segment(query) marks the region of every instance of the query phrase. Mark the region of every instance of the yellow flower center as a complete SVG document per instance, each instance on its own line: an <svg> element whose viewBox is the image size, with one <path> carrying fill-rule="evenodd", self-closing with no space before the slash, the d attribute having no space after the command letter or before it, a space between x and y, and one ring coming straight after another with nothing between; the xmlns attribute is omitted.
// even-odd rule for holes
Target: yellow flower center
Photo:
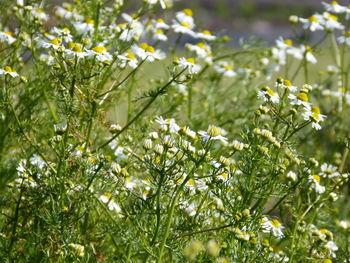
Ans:
<svg viewBox="0 0 350 263"><path fill-rule="evenodd" d="M156 32L156 34L163 35L164 35L164 33L162 29L157 29Z"/></svg>
<svg viewBox="0 0 350 263"><path fill-rule="evenodd" d="M160 18L156 20L158 21L156 22L160 23L164 23L164 20Z"/></svg>
<svg viewBox="0 0 350 263"><path fill-rule="evenodd" d="M66 28L64 28L61 30L67 33L71 32L70 31L69 29L65 27Z"/></svg>
<svg viewBox="0 0 350 263"><path fill-rule="evenodd" d="M210 125L208 129L208 134L213 137L219 136L222 135L222 129L213 125Z"/></svg>
<svg viewBox="0 0 350 263"><path fill-rule="evenodd" d="M14 72L13 69L9 66L5 66L4 69L6 72Z"/></svg>
<svg viewBox="0 0 350 263"><path fill-rule="evenodd" d="M112 198L111 194L107 193L103 195L105 197L110 200Z"/></svg>
<svg viewBox="0 0 350 263"><path fill-rule="evenodd" d="M313 50L312 49L310 46L306 46L306 52L311 53L312 53Z"/></svg>
<svg viewBox="0 0 350 263"><path fill-rule="evenodd" d="M322 262L325 263L332 263L332 260L330 259L326 259Z"/></svg>
<svg viewBox="0 0 350 263"><path fill-rule="evenodd" d="M312 175L312 176L316 181L318 184L319 184L321 180L320 177L321 176L316 175ZM322 232L321 229L320 231Z"/></svg>
<svg viewBox="0 0 350 263"><path fill-rule="evenodd" d="M154 48L152 46L148 46L145 50L146 52L153 53L155 52Z"/></svg>
<svg viewBox="0 0 350 263"><path fill-rule="evenodd" d="M280 222L278 221L280 220L275 219L274 220L270 220L271 225L272 225L277 228L280 228L281 226Z"/></svg>
<svg viewBox="0 0 350 263"><path fill-rule="evenodd" d="M329 13L328 16L329 19L336 21L338 21L338 17L334 15Z"/></svg>
<svg viewBox="0 0 350 263"><path fill-rule="evenodd" d="M58 38L55 38L51 40L50 43L56 46L58 46L60 42Z"/></svg>
<svg viewBox="0 0 350 263"><path fill-rule="evenodd" d="M93 24L96 22L94 20L90 18L86 18L85 21L85 23L89 24Z"/></svg>
<svg viewBox="0 0 350 263"><path fill-rule="evenodd" d="M232 70L233 68L231 65L227 64L228 65L224 65L224 69L228 70Z"/></svg>
<svg viewBox="0 0 350 263"><path fill-rule="evenodd" d="M345 35L346 37L350 37L350 31L347 31Z"/></svg>
<svg viewBox="0 0 350 263"><path fill-rule="evenodd" d="M338 5L338 2L337 1L333 1L332 0L331 5Z"/></svg>
<svg viewBox="0 0 350 263"><path fill-rule="evenodd" d="M293 41L289 39L286 39L284 42L286 45L291 46L293 45Z"/></svg>
<svg viewBox="0 0 350 263"><path fill-rule="evenodd" d="M184 22L181 23L181 24L183 27L190 28L190 25L188 23Z"/></svg>
<svg viewBox="0 0 350 263"><path fill-rule="evenodd" d="M270 96L274 96L275 94L273 90L272 89L268 89L267 92Z"/></svg>
<svg viewBox="0 0 350 263"><path fill-rule="evenodd" d="M132 60L135 60L135 57L133 53L129 52L128 53L126 56L128 58Z"/></svg>
<svg viewBox="0 0 350 263"><path fill-rule="evenodd" d="M188 58L187 61L188 62L192 64L195 64L195 60L192 58Z"/></svg>
<svg viewBox="0 0 350 263"><path fill-rule="evenodd" d="M184 8L183 13L188 16L193 16L193 13L191 9L185 9Z"/></svg>
<svg viewBox="0 0 350 263"><path fill-rule="evenodd" d="M208 36L212 35L210 31L208 30L204 30L203 29L202 34L206 35L210 35Z"/></svg>
<svg viewBox="0 0 350 263"><path fill-rule="evenodd" d="M204 48L205 44L202 42L199 43L195 45L199 47L201 48Z"/></svg>
<svg viewBox="0 0 350 263"><path fill-rule="evenodd" d="M291 87L292 85L292 83L288 80L284 80L283 83L285 86Z"/></svg>
<svg viewBox="0 0 350 263"><path fill-rule="evenodd" d="M195 181L192 179L191 178L188 182L188 185L193 186L195 186Z"/></svg>
<svg viewBox="0 0 350 263"><path fill-rule="evenodd" d="M94 51L94 52L102 54L105 50L106 52L106 48L103 46L98 46L91 49Z"/></svg>
<svg viewBox="0 0 350 263"><path fill-rule="evenodd" d="M146 50L148 46L148 44L146 43L143 43L139 44L139 47L144 50Z"/></svg>
<svg viewBox="0 0 350 263"><path fill-rule="evenodd" d="M77 53L81 53L82 52L82 48L81 45L77 44L76 43L72 49L73 51Z"/></svg>
<svg viewBox="0 0 350 263"><path fill-rule="evenodd" d="M11 31L8 31L4 32L6 35L13 36L13 33Z"/></svg>
<svg viewBox="0 0 350 263"><path fill-rule="evenodd" d="M307 94L302 92L303 93L299 93L297 96L298 99L304 102L308 102L308 98Z"/></svg>
<svg viewBox="0 0 350 263"><path fill-rule="evenodd" d="M318 19L314 16L311 16L307 19L311 22L316 23L318 22Z"/></svg>

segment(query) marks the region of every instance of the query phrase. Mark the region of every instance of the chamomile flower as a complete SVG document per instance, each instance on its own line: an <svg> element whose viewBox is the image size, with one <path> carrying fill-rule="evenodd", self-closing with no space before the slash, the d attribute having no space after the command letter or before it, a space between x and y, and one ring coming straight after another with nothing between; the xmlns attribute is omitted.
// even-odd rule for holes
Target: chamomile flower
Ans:
<svg viewBox="0 0 350 263"><path fill-rule="evenodd" d="M237 75L235 71L233 69L233 64L229 62L225 61L219 61L213 67L216 72L223 75L224 76L229 77L233 77Z"/></svg>
<svg viewBox="0 0 350 263"><path fill-rule="evenodd" d="M72 23L75 29L79 35L89 35L92 33L93 33L95 25L94 26L95 22L94 20L90 18L86 18L83 22L79 21L80 22L74 22Z"/></svg>
<svg viewBox="0 0 350 263"><path fill-rule="evenodd" d="M119 64L120 67L123 68L127 66L127 65L131 67L132 68L136 68L138 64L138 61L136 57L131 50L129 50L124 53L120 55L117 56L120 61Z"/></svg>
<svg viewBox="0 0 350 263"><path fill-rule="evenodd" d="M266 101L274 103L279 103L280 99L278 93L276 93L271 89L268 87L263 87L262 90L258 91L258 98L263 100Z"/></svg>
<svg viewBox="0 0 350 263"><path fill-rule="evenodd" d="M224 130L218 127L213 125L209 125L208 129L205 133L205 131L199 131L198 133L203 141L206 142L210 140L218 140L222 142L223 144L227 144L228 139L225 137L223 136L227 133Z"/></svg>
<svg viewBox="0 0 350 263"><path fill-rule="evenodd" d="M88 51L87 52L90 58L95 58L99 61L104 62L108 62L112 60L113 58L112 56L107 50L104 46L97 46Z"/></svg>
<svg viewBox="0 0 350 263"><path fill-rule="evenodd" d="M167 37L162 29L157 29L153 31L153 39L157 41L167 41L168 39L168 37Z"/></svg>
<svg viewBox="0 0 350 263"><path fill-rule="evenodd" d="M197 38L209 41L212 41L216 39L217 37L213 35L212 34L209 30L203 30L203 31L196 33L195 36Z"/></svg>
<svg viewBox="0 0 350 263"><path fill-rule="evenodd" d="M0 69L0 75L9 75L13 78L19 77L19 74L15 71L9 66L6 66L2 69Z"/></svg>
<svg viewBox="0 0 350 263"><path fill-rule="evenodd" d="M322 2L323 6L325 7L326 11L339 14L344 13L346 9L346 7L344 6L338 5L340 4L336 1L332 1L331 3Z"/></svg>
<svg viewBox="0 0 350 263"><path fill-rule="evenodd" d="M48 65L54 65L55 63L55 58L53 56L46 54L42 53L39 58L39 60L47 64Z"/></svg>
<svg viewBox="0 0 350 263"><path fill-rule="evenodd" d="M176 133L180 130L180 126L177 125L174 119L164 119L160 116L155 119L155 122L159 124L161 129L165 131L168 131L168 129L170 133Z"/></svg>
<svg viewBox="0 0 350 263"><path fill-rule="evenodd" d="M279 88L283 89L287 89L291 92L295 92L297 91L297 87L293 86L291 82L290 81L285 79L279 79L281 78L277 79L276 83L276 87Z"/></svg>
<svg viewBox="0 0 350 263"><path fill-rule="evenodd" d="M73 40L73 36L71 34L70 30L67 28L60 29L56 27L54 27L51 31L52 34L55 35L67 43L72 42Z"/></svg>
<svg viewBox="0 0 350 263"><path fill-rule="evenodd" d="M344 28L344 26L340 23L338 21L338 17L334 15L327 12L323 13L323 19L324 17L322 24L326 30L332 31L335 30L343 30Z"/></svg>
<svg viewBox="0 0 350 263"><path fill-rule="evenodd" d="M62 7L57 5L55 13L57 17L62 18L68 20L83 20L84 18L83 16L79 15L76 11L70 4L66 3L64 3Z"/></svg>
<svg viewBox="0 0 350 263"><path fill-rule="evenodd" d="M339 250L338 249L338 247L334 241L329 241L324 245L324 249L325 248L328 255L328 256L332 257L336 257L335 251Z"/></svg>
<svg viewBox="0 0 350 263"><path fill-rule="evenodd" d="M208 45L202 42L201 42L194 45L189 43L185 44L185 48L192 52L196 53L197 56L203 58L207 57L210 53L211 55L211 47Z"/></svg>
<svg viewBox="0 0 350 263"><path fill-rule="evenodd" d="M49 19L49 15L48 15L43 11L45 10L39 9L34 8L31 12L32 15L36 18L43 21L47 21Z"/></svg>
<svg viewBox="0 0 350 263"><path fill-rule="evenodd" d="M288 97L291 101L290 104L293 105L297 105L297 106L301 105L306 109L311 110L311 105L309 101L309 99L307 93L301 92L300 93L296 95L292 94L289 94Z"/></svg>
<svg viewBox="0 0 350 263"><path fill-rule="evenodd" d="M150 5L153 5L160 4L160 5L164 10L167 6L166 5L166 2L163 0L144 0L144 2Z"/></svg>
<svg viewBox="0 0 350 263"><path fill-rule="evenodd" d="M332 165L327 163L323 163L321 166L321 172L319 173L320 175L321 176L325 178L332 178L340 176L340 174L337 170L337 167L336 167Z"/></svg>
<svg viewBox="0 0 350 263"><path fill-rule="evenodd" d="M321 126L319 124L319 122L325 121L324 120L326 116L321 114L320 111L321 110L317 107L309 108L305 107L305 111L302 115L305 121L306 120L311 120L312 122L312 127L317 130L320 130L321 128Z"/></svg>
<svg viewBox="0 0 350 263"><path fill-rule="evenodd" d="M325 192L325 187L320 184L321 180L320 176L318 175L310 175L308 179L309 179L309 181L313 187L316 193L321 194Z"/></svg>
<svg viewBox="0 0 350 263"><path fill-rule="evenodd" d="M89 53L84 51L83 50L81 44L71 42L69 45L70 49L66 49L65 52L68 56L76 57L81 58L83 58L89 55Z"/></svg>
<svg viewBox="0 0 350 263"><path fill-rule="evenodd" d="M6 31L4 32L0 32L0 42L5 42L11 45L12 44L16 41L16 38L13 37L13 33L10 31Z"/></svg>
<svg viewBox="0 0 350 263"><path fill-rule="evenodd" d="M114 211L118 212L117 213L121 212L121 209L119 205L114 201L113 200L111 195L109 194L104 194L99 197L99 200L106 204L107 204L109 210Z"/></svg>
<svg viewBox="0 0 350 263"><path fill-rule="evenodd" d="M193 37L195 36L195 32L192 29L194 28L189 23L183 22L180 23L176 21L173 21L173 22L172 26L171 26L175 33L178 33L185 34L189 35Z"/></svg>
<svg viewBox="0 0 350 263"><path fill-rule="evenodd" d="M41 43L38 45L44 47L42 48L46 48L48 49L53 48L55 50L61 50L63 51L65 49L64 46L61 45L61 39L57 38L55 38L51 39L49 42L43 41L38 43Z"/></svg>
<svg viewBox="0 0 350 263"><path fill-rule="evenodd" d="M312 48L309 46L302 45L298 48L295 48L292 54L295 58L300 60L305 58L307 62L309 62L313 64L315 64L317 61L315 57L312 52Z"/></svg>
<svg viewBox="0 0 350 263"><path fill-rule="evenodd" d="M345 32L345 34L339 37L338 36L338 40L340 44L344 44L344 43L349 46L350 46L350 31L346 31L348 32Z"/></svg>
<svg viewBox="0 0 350 263"><path fill-rule="evenodd" d="M131 15L124 13L121 15L126 22L128 23L119 25L121 32L119 39L127 42L133 40L139 40L144 30L144 26L143 25L139 20L136 14L131 14Z"/></svg>
<svg viewBox="0 0 350 263"><path fill-rule="evenodd" d="M152 27L157 28L155 29L160 29L167 30L171 27L167 24L166 24L164 20L160 18L156 20L151 20L151 23Z"/></svg>
<svg viewBox="0 0 350 263"><path fill-rule="evenodd" d="M143 60L145 60L145 59L150 62L152 62L156 60L161 60L165 58L165 53L160 50L156 50L151 46L146 43L142 43L138 45L134 45L132 48L133 53L138 57Z"/></svg>
<svg viewBox="0 0 350 263"><path fill-rule="evenodd" d="M278 219L274 219L270 220L265 217L261 219L261 225L264 233L270 233L274 235L274 236L278 238L282 238L284 235L283 231L284 227L283 226Z"/></svg>
<svg viewBox="0 0 350 263"><path fill-rule="evenodd" d="M36 154L34 154L29 160L32 165L37 166L40 170L44 168L46 165L46 164L41 157Z"/></svg>
<svg viewBox="0 0 350 263"><path fill-rule="evenodd" d="M184 69L187 68L188 72L191 74L196 74L200 71L201 67L200 65L196 64L196 61L192 58L187 58L187 59L183 57L184 58L180 58L176 61L180 68Z"/></svg>
<svg viewBox="0 0 350 263"><path fill-rule="evenodd" d="M303 24L303 28L305 29L309 29L311 31L323 30L324 29L321 23L323 19L321 15L317 14L313 15L306 19L304 18L299 18L299 21Z"/></svg>
<svg viewBox="0 0 350 263"><path fill-rule="evenodd" d="M190 25L192 29L194 26L193 11L190 9L186 8L181 11L176 13L175 16L176 20L181 23L185 22L186 23Z"/></svg>

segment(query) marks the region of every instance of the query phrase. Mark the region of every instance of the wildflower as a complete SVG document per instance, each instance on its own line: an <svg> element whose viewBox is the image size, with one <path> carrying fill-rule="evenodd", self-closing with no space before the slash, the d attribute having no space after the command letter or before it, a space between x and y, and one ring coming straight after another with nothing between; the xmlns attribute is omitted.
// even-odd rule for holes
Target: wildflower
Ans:
<svg viewBox="0 0 350 263"><path fill-rule="evenodd" d="M122 12L121 16L128 22L125 24L120 24L118 28L120 29L121 33L119 37L120 40L128 42L129 41L134 40L138 41L142 34L144 30L143 24L138 21L137 15L134 14L130 15Z"/></svg>
<svg viewBox="0 0 350 263"><path fill-rule="evenodd" d="M161 129L167 131L168 129L170 133L177 133L180 129L180 127L176 124L175 120L171 118L172 119L165 119L165 120L160 116L158 117L157 117L155 121L159 124L160 124L161 128Z"/></svg>
<svg viewBox="0 0 350 263"><path fill-rule="evenodd" d="M95 58L99 61L104 62L108 62L112 60L112 56L107 50L104 46L97 46L88 51L88 53L90 58Z"/></svg>
<svg viewBox="0 0 350 263"><path fill-rule="evenodd" d="M7 32L0 32L0 42L6 42L11 45L12 44L16 41L16 38L13 37L13 33L9 31L5 31Z"/></svg>
<svg viewBox="0 0 350 263"><path fill-rule="evenodd" d="M184 256L191 260L194 260L203 248L203 246L201 242L196 240L192 240L185 248L183 251Z"/></svg>
<svg viewBox="0 0 350 263"><path fill-rule="evenodd" d="M304 118L304 120L310 120L312 123L312 127L317 130L320 130L321 128L320 124L318 123L324 121L325 115L320 114L320 110L318 107L314 107L312 108L305 108L305 112L302 114Z"/></svg>
<svg viewBox="0 0 350 263"><path fill-rule="evenodd" d="M40 45L45 48L53 48L55 50L63 50L65 49L64 46L59 45L61 44L61 40L58 38L54 38L52 39L48 42L43 41Z"/></svg>
<svg viewBox="0 0 350 263"><path fill-rule="evenodd" d="M214 257L217 257L219 255L220 251L220 247L219 245L215 240L211 239L211 241L210 239L206 245L206 249L208 254Z"/></svg>
<svg viewBox="0 0 350 263"><path fill-rule="evenodd" d="M286 176L287 178L294 182L297 180L297 176L295 172L291 171L289 171Z"/></svg>
<svg viewBox="0 0 350 263"><path fill-rule="evenodd" d="M199 131L198 134L200 134L201 137L204 142L206 142L210 140L218 140L225 144L226 144L228 139L227 138L223 136L226 132L222 129L218 127L213 125L209 125L207 132L203 131Z"/></svg>
<svg viewBox="0 0 350 263"><path fill-rule="evenodd" d="M89 53L82 50L82 48L81 44L71 42L70 44L69 42L70 49L66 49L65 52L68 56L76 57L81 58L83 58L89 55Z"/></svg>
<svg viewBox="0 0 350 263"><path fill-rule="evenodd" d="M84 17L78 14L77 13L71 5L67 3L64 3L62 7L57 5L55 13L57 17L62 18L68 20L72 20L70 19L77 20L83 20Z"/></svg>
<svg viewBox="0 0 350 263"><path fill-rule="evenodd" d="M184 11L176 13L176 18L173 22L172 26L171 26L175 33L178 33L190 35L190 36L195 37L196 33L193 30L195 26L194 21L192 15L193 15L191 10L189 9L185 9Z"/></svg>
<svg viewBox="0 0 350 263"><path fill-rule="evenodd" d="M291 105L302 105L305 109L310 110L311 108L311 104L309 102L308 95L306 93L302 92L301 92L297 95L291 94L290 93L288 97L291 101Z"/></svg>
<svg viewBox="0 0 350 263"><path fill-rule="evenodd" d="M195 52L198 57L204 58L211 54L211 47L208 45L202 42L201 42L194 45L188 43L184 46L190 51Z"/></svg>
<svg viewBox="0 0 350 263"><path fill-rule="evenodd" d="M329 3L322 2L323 6L325 7L326 11L339 14L342 13L344 13L346 11L346 7L344 6L338 5L340 4L336 1L332 1L329 5Z"/></svg>
<svg viewBox="0 0 350 263"><path fill-rule="evenodd" d="M338 40L340 44L344 44L344 43L349 46L350 46L350 31L347 31L345 34L339 37L338 36Z"/></svg>
<svg viewBox="0 0 350 263"><path fill-rule="evenodd" d="M258 92L258 97L259 99L263 99L264 101L268 101L274 103L279 103L280 99L278 94L273 91L273 90L266 86L264 87L263 87L261 91Z"/></svg>
<svg viewBox="0 0 350 263"><path fill-rule="evenodd" d="M146 3L150 5L155 5L159 3L164 10L167 6L166 7L166 2L163 0L144 0L145 2Z"/></svg>
<svg viewBox="0 0 350 263"><path fill-rule="evenodd" d="M138 45L134 45L132 48L133 53L137 56L143 60L145 60L145 59L150 62L152 62L156 60L160 60L165 58L165 54L161 51L160 50L156 50L151 46L146 43L142 43Z"/></svg>
<svg viewBox="0 0 350 263"><path fill-rule="evenodd" d="M90 18L87 18L83 21L85 22L74 22L72 23L75 29L79 35L88 35L92 34L94 30L94 26L95 22L94 20Z"/></svg>
<svg viewBox="0 0 350 263"><path fill-rule="evenodd" d="M276 219L270 220L265 217L262 220L261 218L261 223L263 230L264 233L271 233L276 237L281 238L284 236L283 231L284 228L278 219Z"/></svg>
<svg viewBox="0 0 350 263"><path fill-rule="evenodd" d="M157 30L153 31L153 39L157 41L167 41L168 39L168 37L167 37L162 29L155 29Z"/></svg>
<svg viewBox="0 0 350 263"><path fill-rule="evenodd" d="M76 254L80 257L84 257L84 255L85 247L79 244L69 243L68 246L74 249Z"/></svg>
<svg viewBox="0 0 350 263"><path fill-rule="evenodd" d="M232 145L233 149L237 151L242 151L244 147L245 147L247 146L243 143L236 140L234 140L231 145Z"/></svg>
<svg viewBox="0 0 350 263"><path fill-rule="evenodd" d="M323 13L323 18L324 18L322 23L325 29L330 30L328 31L339 30L343 30L344 28L344 27L340 22L339 24L337 16L334 15L327 12Z"/></svg>
<svg viewBox="0 0 350 263"><path fill-rule="evenodd" d="M120 207L117 203L112 200L112 196L109 194L104 194L99 197L99 200L106 204L107 204L109 210L113 211L113 210L117 212L117 213L121 212L121 208Z"/></svg>
<svg viewBox="0 0 350 263"><path fill-rule="evenodd" d="M29 160L32 165L37 166L40 170L44 168L46 165L46 164L42 159L41 157L36 154L34 154Z"/></svg>
<svg viewBox="0 0 350 263"><path fill-rule="evenodd" d="M46 21L50 18L49 17L42 9L33 9L31 12L32 15L36 18L40 20Z"/></svg>
<svg viewBox="0 0 350 263"><path fill-rule="evenodd" d="M132 68L136 68L138 64L138 61L134 54L131 50L129 50L124 53L120 55L116 56L121 60L119 66L122 68L126 67L126 65L130 66Z"/></svg>
<svg viewBox="0 0 350 263"><path fill-rule="evenodd" d="M313 186L315 191L317 192L315 193L321 194L325 192L325 187L321 185L320 184L321 178L317 175L310 175L309 178L309 180Z"/></svg>
<svg viewBox="0 0 350 263"><path fill-rule="evenodd" d="M177 61L178 65L183 69L187 68L189 73L192 74L197 74L201 68L201 66L197 64L193 58L179 58Z"/></svg>
<svg viewBox="0 0 350 263"><path fill-rule="evenodd" d="M192 131L189 127L183 127L179 130L179 134L181 134L185 135L190 138L194 140L198 139L197 138L196 132Z"/></svg>
<svg viewBox="0 0 350 263"><path fill-rule="evenodd" d="M276 83L276 85L278 88L287 89L291 92L293 92L297 91L297 87L293 86L291 82L288 80L278 79Z"/></svg>
<svg viewBox="0 0 350 263"><path fill-rule="evenodd" d="M325 178L332 178L340 176L340 174L337 170L337 167L334 166L330 164L324 163L323 163L320 168L321 168L320 176L324 177Z"/></svg>
<svg viewBox="0 0 350 263"><path fill-rule="evenodd" d="M323 30L323 27L320 22L322 22L322 16L318 14L314 14L316 15L311 16L308 18L307 19L303 18L299 18L299 21L303 24L303 28L305 29L309 29L310 31Z"/></svg>
<svg viewBox="0 0 350 263"><path fill-rule="evenodd" d="M203 31L196 33L195 36L197 38L203 39L208 41L212 41L216 39L217 37L211 34L212 33L208 30L203 30Z"/></svg>
<svg viewBox="0 0 350 263"><path fill-rule="evenodd" d="M295 48L293 53L292 54L295 58L300 60L305 58L307 62L309 62L313 64L315 64L317 61L315 57L312 52L312 48L309 46L301 45L300 48Z"/></svg>
<svg viewBox="0 0 350 263"><path fill-rule="evenodd" d="M228 77L232 77L236 76L236 72L233 69L233 65L231 63L224 61L219 61L218 63L214 65L214 70L218 73L223 75L224 76Z"/></svg>
<svg viewBox="0 0 350 263"><path fill-rule="evenodd" d="M336 257L335 251L339 250L338 249L338 247L334 241L329 241L325 244L324 248L326 249L328 255L332 257Z"/></svg>
<svg viewBox="0 0 350 263"><path fill-rule="evenodd" d="M9 75L13 78L19 77L19 74L15 71L9 66L6 66L2 69L0 69L0 75Z"/></svg>

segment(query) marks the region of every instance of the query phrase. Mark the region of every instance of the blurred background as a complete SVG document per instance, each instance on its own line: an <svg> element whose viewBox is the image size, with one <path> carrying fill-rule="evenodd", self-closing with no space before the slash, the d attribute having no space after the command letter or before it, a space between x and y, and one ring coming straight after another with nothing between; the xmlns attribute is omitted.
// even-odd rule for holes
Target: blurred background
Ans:
<svg viewBox="0 0 350 263"><path fill-rule="evenodd" d="M182 8L186 7L190 8L194 11L197 22L200 26L215 31L220 31L227 34L233 38L233 40L241 37L248 38L252 35L268 42L271 42L279 36L287 37L291 35L291 28L288 22L289 15L296 15L300 17L307 17L316 12L323 12L322 0L187 0L189 1L181 0L176 3L176 8ZM338 4L348 5L350 4L348 0L345 1L339 0Z"/></svg>

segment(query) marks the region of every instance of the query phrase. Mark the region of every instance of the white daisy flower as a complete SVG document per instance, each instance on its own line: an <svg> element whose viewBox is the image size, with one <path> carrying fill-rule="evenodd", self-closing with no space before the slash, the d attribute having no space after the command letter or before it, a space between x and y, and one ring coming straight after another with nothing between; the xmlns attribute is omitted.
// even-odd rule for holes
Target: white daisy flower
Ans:
<svg viewBox="0 0 350 263"><path fill-rule="evenodd" d="M196 74L200 71L201 67L200 65L196 64L195 60L192 58L187 58L187 59L183 57L184 58L179 58L177 61L177 62L181 69L187 68L189 73L192 74Z"/></svg>
<svg viewBox="0 0 350 263"><path fill-rule="evenodd" d="M87 51L89 57L91 58L95 58L99 61L103 62L107 62L112 61L113 57L112 56L107 50L104 46L97 46L93 48L92 49Z"/></svg>
<svg viewBox="0 0 350 263"><path fill-rule="evenodd" d="M194 45L189 43L185 44L185 48L192 52L196 53L197 56L201 58L205 58L211 54L211 47L208 45L202 42L199 43Z"/></svg>
<svg viewBox="0 0 350 263"><path fill-rule="evenodd" d="M228 77L233 77L237 75L237 73L233 70L233 66L232 63L225 61L220 61L213 66L215 67L213 67L216 72L220 74L224 74L222 75Z"/></svg>
<svg viewBox="0 0 350 263"><path fill-rule="evenodd" d="M84 17L76 13L76 9L75 11L70 4L64 2L63 7L59 6L56 7L56 9L55 13L57 17L66 19L67 20L83 20L84 18Z"/></svg>
<svg viewBox="0 0 350 263"><path fill-rule="evenodd" d="M278 219L274 219L270 220L265 217L261 219L261 224L264 233L270 233L274 236L278 238L282 238L284 235L283 231L284 227L283 226Z"/></svg>
<svg viewBox="0 0 350 263"><path fill-rule="evenodd" d="M258 93L258 97L259 99L263 99L264 101L268 101L274 103L279 103L280 99L278 93L276 93L271 89L267 87L265 87L260 91Z"/></svg>
<svg viewBox="0 0 350 263"><path fill-rule="evenodd" d="M298 95L290 94L289 93L288 98L291 100L290 104L293 105L301 105L305 108L310 110L311 108L311 104L309 102L308 95L306 93L302 92L301 91Z"/></svg>
<svg viewBox="0 0 350 263"><path fill-rule="evenodd" d="M32 15L36 18L40 20L47 21L49 19L49 15L48 15L41 9L33 9L31 12Z"/></svg>
<svg viewBox="0 0 350 263"><path fill-rule="evenodd" d="M6 32L0 32L0 42L6 42L11 45L13 43L16 41L16 38L13 37L13 33L9 31L4 31Z"/></svg>
<svg viewBox="0 0 350 263"><path fill-rule="evenodd" d="M312 108L305 108L305 112L302 115L304 119L305 120L309 121L310 119L312 122L312 127L317 130L320 130L321 128L320 124L318 123L323 121L325 121L324 120L326 116L321 114L320 115L320 110L318 107L314 107Z"/></svg>
<svg viewBox="0 0 350 263"><path fill-rule="evenodd" d="M19 74L15 71L9 66L6 66L2 69L0 69L0 75L9 75L13 78L19 77Z"/></svg>
<svg viewBox="0 0 350 263"><path fill-rule="evenodd" d="M317 14L313 15L306 19L304 18L299 18L299 21L303 24L303 28L305 29L309 29L311 31L323 30L324 29L321 23L323 21L323 17L321 15Z"/></svg>
<svg viewBox="0 0 350 263"><path fill-rule="evenodd" d="M88 18L83 22L74 22L72 23L75 29L79 35L89 35L93 33L95 25L94 26L95 21L92 19Z"/></svg>
<svg viewBox="0 0 350 263"><path fill-rule="evenodd" d="M337 30L343 30L344 28L344 26L340 23L338 21L338 17L334 15L327 12L326 12L324 13L323 14L323 19L324 17L322 24L324 27L326 29L330 31Z"/></svg>
<svg viewBox="0 0 350 263"><path fill-rule="evenodd" d="M321 180L320 176L316 175L310 175L309 178L308 178L316 193L321 194L325 192L325 187L320 184Z"/></svg>
<svg viewBox="0 0 350 263"><path fill-rule="evenodd" d="M107 204L109 210L114 211L118 212L117 213L121 212L121 208L120 207L116 202L112 200L112 196L109 194L104 194L99 197L99 200L106 204Z"/></svg>
<svg viewBox="0 0 350 263"><path fill-rule="evenodd" d="M323 6L325 7L326 11L339 14L346 12L346 7L344 6L338 5L340 4L336 1L332 1L331 3L322 2Z"/></svg>
<svg viewBox="0 0 350 263"><path fill-rule="evenodd" d="M67 43L73 42L73 36L71 34L70 30L67 28L60 29L55 27L51 30L51 33L55 35Z"/></svg>
<svg viewBox="0 0 350 263"><path fill-rule="evenodd" d="M145 59L150 62L152 62L156 60L161 60L165 58L165 53L160 50L156 50L151 46L146 43L142 43L138 45L134 45L132 48L132 50L135 55L143 60Z"/></svg>
<svg viewBox="0 0 350 263"><path fill-rule="evenodd" d="M320 176L321 176L325 178L332 178L340 176L340 174L337 170L337 167L330 164L324 163L321 165L321 169Z"/></svg>
<svg viewBox="0 0 350 263"><path fill-rule="evenodd" d="M138 65L138 61L134 54L133 54L131 50L129 50L124 53L120 55L117 56L120 61L119 65L122 69L123 68L127 65L131 67L132 68L136 68Z"/></svg>
<svg viewBox="0 0 350 263"><path fill-rule="evenodd" d="M135 14L130 15L125 13L121 15L127 22L128 23L119 25L119 29L121 30L121 33L119 37L120 40L128 42L134 39L134 40L138 41L144 30L143 24L138 21L138 19Z"/></svg>
<svg viewBox="0 0 350 263"><path fill-rule="evenodd" d="M338 36L338 40L340 44L344 44L344 43L349 46L350 46L350 31L347 31L345 34L339 37Z"/></svg>
<svg viewBox="0 0 350 263"><path fill-rule="evenodd" d="M212 33L208 30L204 30L195 34L195 37L198 38L209 41L212 41L216 39L217 37L211 34Z"/></svg>

